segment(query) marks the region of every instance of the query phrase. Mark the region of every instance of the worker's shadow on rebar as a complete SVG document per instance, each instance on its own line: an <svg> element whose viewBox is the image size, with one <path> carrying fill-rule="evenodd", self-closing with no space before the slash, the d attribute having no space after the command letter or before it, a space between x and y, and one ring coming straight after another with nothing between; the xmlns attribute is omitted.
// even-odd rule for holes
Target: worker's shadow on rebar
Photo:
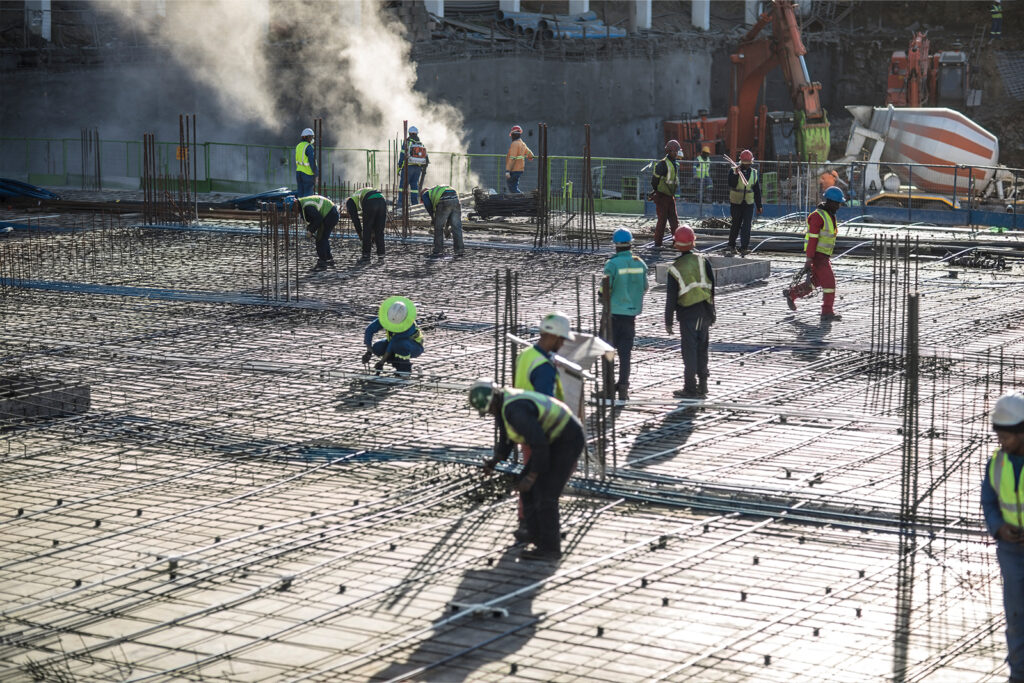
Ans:
<svg viewBox="0 0 1024 683"><path fill-rule="evenodd" d="M816 360L830 345L824 338L832 329L832 322L824 322L816 324L810 324L792 315L785 320L792 326L794 334L793 341L794 352L801 352L803 360Z"/></svg>
<svg viewBox="0 0 1024 683"><path fill-rule="evenodd" d="M658 426L643 432L636 438L625 453L624 465L633 468L643 468L663 464L674 457L693 434L695 417L701 409L699 404L683 409L670 412Z"/></svg>
<svg viewBox="0 0 1024 683"><path fill-rule="evenodd" d="M518 561L520 547L510 547L505 549L491 566L480 566L466 570L445 609L434 621L434 632L428 636L401 662L393 662L370 678L385 681L411 674L414 680L461 681L474 678L475 671L491 662L503 659L520 650L533 636L535 627L542 616L533 614L533 600L547 578L559 569L555 562Z"/></svg>
<svg viewBox="0 0 1024 683"><path fill-rule="evenodd" d="M349 383L347 391L337 394L335 398L337 404L335 408L336 412L349 412L354 409L367 408L374 408L391 395L404 388L408 385L408 381L389 376L383 375L381 377L352 379Z"/></svg>

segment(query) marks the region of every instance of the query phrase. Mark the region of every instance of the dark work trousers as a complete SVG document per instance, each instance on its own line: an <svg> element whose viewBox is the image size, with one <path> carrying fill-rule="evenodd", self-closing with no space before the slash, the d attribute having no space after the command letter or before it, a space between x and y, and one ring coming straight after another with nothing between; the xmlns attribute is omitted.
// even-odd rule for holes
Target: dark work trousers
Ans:
<svg viewBox="0 0 1024 683"><path fill-rule="evenodd" d="M376 243L376 252L378 256L384 256L385 252L384 237L387 209L384 197L365 199L362 203L363 222L362 231L362 254L365 258L370 256L372 244Z"/></svg>
<svg viewBox="0 0 1024 683"><path fill-rule="evenodd" d="M676 310L676 314L681 336L681 350L684 366L684 390L696 391L698 377L706 382L709 372L708 367L709 333L710 319L706 312L706 305L702 302L697 304Z"/></svg>
<svg viewBox="0 0 1024 683"><path fill-rule="evenodd" d="M654 196L657 218L654 234L654 243L655 247L661 247L663 242L666 221L670 227L673 235L678 227L678 219L675 200L673 196L666 195L660 192L655 191Z"/></svg>
<svg viewBox="0 0 1024 683"><path fill-rule="evenodd" d="M301 197L312 196L315 192L315 176L296 171L297 189L297 196Z"/></svg>
<svg viewBox="0 0 1024 683"><path fill-rule="evenodd" d="M575 469L577 461L584 447L584 437L582 429L575 421L571 421L560 436L550 443L549 466L546 472L540 474L531 489L522 495L527 530L539 550L557 552L561 549L560 519L558 498Z"/></svg>
<svg viewBox="0 0 1024 683"><path fill-rule="evenodd" d="M1007 660L1011 681L1024 680L1024 545L1007 543L1001 540L996 540L996 554L1003 580L1003 596L1006 624Z"/></svg>
<svg viewBox="0 0 1024 683"><path fill-rule="evenodd" d="M746 250L749 248L751 229L754 210L754 204L730 204L731 217L731 221L729 241L729 247L734 250L737 245L737 237L739 236L741 249Z"/></svg>
<svg viewBox="0 0 1024 683"><path fill-rule="evenodd" d="M628 387L631 368L631 355L635 339L635 316L612 314L612 342L616 350L619 360L619 371L616 387Z"/></svg>
<svg viewBox="0 0 1024 683"><path fill-rule="evenodd" d="M316 241L316 253L320 261L328 261L332 260L330 244L330 236L334 228L338 225L339 219L339 215L337 207L333 207L327 215L323 219L320 229L315 237Z"/></svg>

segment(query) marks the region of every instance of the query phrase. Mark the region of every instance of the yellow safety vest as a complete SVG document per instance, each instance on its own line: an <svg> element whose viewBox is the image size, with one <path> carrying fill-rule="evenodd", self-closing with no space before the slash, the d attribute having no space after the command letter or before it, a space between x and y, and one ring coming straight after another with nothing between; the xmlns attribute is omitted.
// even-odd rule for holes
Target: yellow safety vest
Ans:
<svg viewBox="0 0 1024 683"><path fill-rule="evenodd" d="M710 158L706 159L699 156L695 160L695 177L699 179L710 177Z"/></svg>
<svg viewBox="0 0 1024 683"><path fill-rule="evenodd" d="M357 211L362 212L362 203L364 200L378 197L383 198L383 197L375 188L364 188L355 192L349 197L355 204Z"/></svg>
<svg viewBox="0 0 1024 683"><path fill-rule="evenodd" d="M530 380L533 370L546 363L554 365L536 346L531 346L516 359L516 369L514 377L514 388L533 392L537 391ZM565 400L564 392L560 377L556 369L554 397L561 401Z"/></svg>
<svg viewBox="0 0 1024 683"><path fill-rule="evenodd" d="M301 209L303 209L307 206L314 206L322 216L326 216L335 206L331 200L325 197L318 195L311 195L307 197L303 197L298 199Z"/></svg>
<svg viewBox="0 0 1024 683"><path fill-rule="evenodd" d="M1002 515L1004 522L1020 528L1024 526L1024 502L1021 497L1020 481L1014 481L1014 469L1008 454L1001 449L997 449L989 462L989 482L997 494Z"/></svg>
<svg viewBox="0 0 1024 683"><path fill-rule="evenodd" d="M1002 19L1002 8L1001 4L997 3L993 3L990 8L991 18L996 19Z"/></svg>
<svg viewBox="0 0 1024 683"><path fill-rule="evenodd" d="M751 167L744 172L747 177L748 183L746 187L743 186L741 180L737 182L737 188L730 188L729 195L730 204L754 204L754 187L758 179L758 172L756 168Z"/></svg>
<svg viewBox="0 0 1024 683"><path fill-rule="evenodd" d="M662 159L666 164L666 176L659 176L655 170L654 177L658 179L657 191L668 196L674 196L678 186L677 169L677 162L669 159L667 155Z"/></svg>
<svg viewBox="0 0 1024 683"><path fill-rule="evenodd" d="M515 401L529 401L537 406L541 428L550 441L557 439L562 433L573 417L572 412L566 404L554 398L532 391L526 391L514 389L503 389L503 402L501 414L508 439L515 443L526 443L525 438L514 430L508 421L505 412L509 405Z"/></svg>
<svg viewBox="0 0 1024 683"><path fill-rule="evenodd" d="M306 149L311 144L303 140L296 146L295 155L297 172L312 176L314 175L313 171L306 154Z"/></svg>
<svg viewBox="0 0 1024 683"><path fill-rule="evenodd" d="M826 211L820 208L808 215L808 228L805 234L804 249L805 255L810 238L809 220L810 216L817 214L821 216L823 221L823 225L819 234L816 249L816 253L821 253L826 255L830 255L834 252L837 230L837 226L831 215Z"/></svg>
<svg viewBox="0 0 1024 683"><path fill-rule="evenodd" d="M698 253L691 252L679 256L669 268L668 273L679 283L678 305L685 307L704 301L710 301L712 297L710 280L707 276L704 256Z"/></svg>

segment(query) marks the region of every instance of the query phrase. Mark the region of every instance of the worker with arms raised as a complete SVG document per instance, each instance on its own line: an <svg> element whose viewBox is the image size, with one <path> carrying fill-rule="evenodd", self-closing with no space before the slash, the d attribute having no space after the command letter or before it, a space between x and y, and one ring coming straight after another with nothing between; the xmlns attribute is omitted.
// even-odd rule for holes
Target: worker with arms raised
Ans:
<svg viewBox="0 0 1024 683"><path fill-rule="evenodd" d="M381 193L373 188L363 188L353 193L346 201L346 210L362 243L362 256L357 263L366 263L370 262L371 248L375 242L378 260L382 261L385 255L384 234L387 212L386 201ZM362 212L362 223L360 219L360 212Z"/></svg>
<svg viewBox="0 0 1024 683"><path fill-rule="evenodd" d="M509 133L512 140L506 156L506 179L509 193L520 193L519 182L525 170L525 161L534 159L533 153L521 138L523 130L519 125L514 125Z"/></svg>
<svg viewBox="0 0 1024 683"><path fill-rule="evenodd" d="M414 303L406 297L391 296L380 305L377 318L368 325L364 334L364 343L367 350L362 359L365 364L374 356L381 358L374 366L379 371L389 362L400 376L408 376L412 368L411 359L420 356L424 350L424 338L415 321L416 311ZM373 342L373 338L381 329L386 332L386 339Z"/></svg>
<svg viewBox="0 0 1024 683"><path fill-rule="evenodd" d="M536 392L501 388L488 379L479 379L469 388L469 404L482 415L494 415L501 434L494 455L484 463L489 472L499 462L507 458L515 444L524 444L530 447L531 457L524 466L516 487L523 496L526 528L534 547L525 549L520 555L520 559L555 561L561 558L561 537L558 498L575 469L584 447L584 434L582 425L567 405L556 399Z"/></svg>
<svg viewBox="0 0 1024 683"><path fill-rule="evenodd" d="M610 289L608 295L610 306L612 343L619 359L619 375L614 387L609 387L601 394L606 398L614 398L610 393L614 392L619 400L629 400L628 390L631 371L631 355L635 339L635 319L642 311L644 296L648 288L648 269L644 261L634 255L632 251L633 235L627 228L618 228L611 237L617 253L605 263L603 273Z"/></svg>
<svg viewBox="0 0 1024 683"><path fill-rule="evenodd" d="M737 250L737 239L739 239L739 255L744 256L749 252L749 248L754 208L760 216L763 210L759 170L753 166L754 157L750 150L743 150L740 155L740 162L730 170L728 178L731 219L729 242L729 252L735 254Z"/></svg>
<svg viewBox="0 0 1024 683"><path fill-rule="evenodd" d="M1024 395L1017 392L1004 395L996 401L991 413L991 421L1000 446L990 458L982 484L981 499L985 522L989 534L996 539L996 555L1003 581L1003 596L1006 624L1007 658L1010 683L1024 681L1024 480Z"/></svg>
<svg viewBox="0 0 1024 683"><path fill-rule="evenodd" d="M666 301L664 320L666 331L670 336L673 332L673 322L677 320L680 326L681 350L684 366L684 387L673 392L674 397L692 399L706 397L708 392L709 360L709 328L717 321L714 300L715 284L713 268L706 258L695 250L696 235L690 226L682 225L674 234L674 247L681 253L668 270Z"/></svg>
<svg viewBox="0 0 1024 683"><path fill-rule="evenodd" d="M314 136L313 129L305 128L301 134L301 141L297 144L295 151L297 190L297 196L302 197L313 195L315 191L315 181L318 174L318 170L315 159Z"/></svg>
<svg viewBox="0 0 1024 683"><path fill-rule="evenodd" d="M339 222L340 215L336 206L329 198L318 195L312 195L297 198L289 196L284 200L287 208L297 207L303 219L307 224L307 232L314 238L318 260L312 270L321 271L334 266L334 260L332 256L330 244L330 235Z"/></svg>
<svg viewBox="0 0 1024 683"><path fill-rule="evenodd" d="M808 215L804 244L805 256L804 270L810 273L810 279L783 290L783 294L790 309L796 310L795 300L810 294L815 287L822 287L823 299L820 319L824 322L838 321L843 318L834 311L836 283L830 261L835 245L837 230L836 211L847 201L840 187L832 186L824 192L823 199L814 212Z"/></svg>
<svg viewBox="0 0 1024 683"><path fill-rule="evenodd" d="M657 219L654 234L654 247L658 248L662 247L666 222L674 232L678 226L678 219L675 201L675 196L678 185L678 162L677 157L681 148L679 142L673 139L668 141L665 146L666 156L656 164L652 178L652 191L648 196L655 204Z"/></svg>

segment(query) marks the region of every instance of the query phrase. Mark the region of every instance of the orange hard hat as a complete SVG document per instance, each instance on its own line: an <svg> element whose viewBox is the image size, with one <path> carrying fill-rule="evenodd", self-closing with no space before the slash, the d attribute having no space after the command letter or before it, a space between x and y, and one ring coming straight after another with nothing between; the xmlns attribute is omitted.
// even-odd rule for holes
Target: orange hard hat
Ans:
<svg viewBox="0 0 1024 683"><path fill-rule="evenodd" d="M689 252L695 245L696 236L692 228L686 225L680 225L676 230L673 235L674 248L682 252Z"/></svg>
<svg viewBox="0 0 1024 683"><path fill-rule="evenodd" d="M680 144L676 139L671 139L666 143L665 148L665 152L675 152L677 153L682 149Z"/></svg>
<svg viewBox="0 0 1024 683"><path fill-rule="evenodd" d="M521 135L523 131L522 127L518 125L514 125L511 129L509 135L517 134L517 133Z"/></svg>
<svg viewBox="0 0 1024 683"><path fill-rule="evenodd" d="M740 153L739 157L740 161L752 162L755 159L752 153L749 149L745 149Z"/></svg>

